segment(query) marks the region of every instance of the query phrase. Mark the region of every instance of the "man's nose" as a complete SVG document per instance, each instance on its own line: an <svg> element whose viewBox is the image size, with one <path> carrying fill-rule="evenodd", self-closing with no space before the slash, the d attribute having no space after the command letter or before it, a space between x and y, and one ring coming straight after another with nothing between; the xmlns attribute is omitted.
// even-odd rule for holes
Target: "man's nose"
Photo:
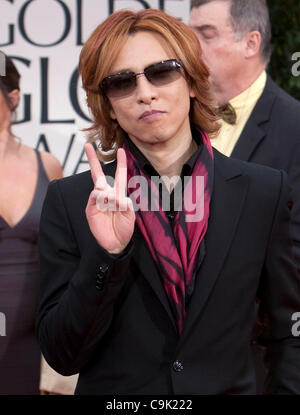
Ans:
<svg viewBox="0 0 300 415"><path fill-rule="evenodd" d="M138 73L136 77L136 84L137 82L136 90L136 94L138 102L143 102L149 104L153 100L157 98L157 89L146 77L144 73Z"/></svg>

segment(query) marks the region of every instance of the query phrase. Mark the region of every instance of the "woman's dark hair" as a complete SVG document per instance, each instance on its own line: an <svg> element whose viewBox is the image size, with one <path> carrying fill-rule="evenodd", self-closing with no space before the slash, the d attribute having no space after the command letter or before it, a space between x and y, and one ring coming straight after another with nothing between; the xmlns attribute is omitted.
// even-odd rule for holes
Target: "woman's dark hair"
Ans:
<svg viewBox="0 0 300 415"><path fill-rule="evenodd" d="M13 111L14 108L11 108L11 101L9 97L9 93L14 90L16 89L20 90L19 83L20 79L20 75L18 71L11 58L10 58L1 51L0 52L1 56L5 61L5 74L4 76L0 76L0 91L5 99L7 103Z"/></svg>

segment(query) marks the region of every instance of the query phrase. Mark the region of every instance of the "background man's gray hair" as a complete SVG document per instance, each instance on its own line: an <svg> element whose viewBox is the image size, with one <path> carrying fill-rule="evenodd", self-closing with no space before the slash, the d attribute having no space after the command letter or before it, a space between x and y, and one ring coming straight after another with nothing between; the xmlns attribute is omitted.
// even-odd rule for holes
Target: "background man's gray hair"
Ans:
<svg viewBox="0 0 300 415"><path fill-rule="evenodd" d="M263 62L267 64L269 62L271 55L271 28L268 8L267 5L266 0L220 0L230 2L231 4L230 12L231 16L231 24L234 31L237 35L243 35L249 32L256 30L261 34L261 43L260 52ZM191 0L191 8L194 8L217 0Z"/></svg>

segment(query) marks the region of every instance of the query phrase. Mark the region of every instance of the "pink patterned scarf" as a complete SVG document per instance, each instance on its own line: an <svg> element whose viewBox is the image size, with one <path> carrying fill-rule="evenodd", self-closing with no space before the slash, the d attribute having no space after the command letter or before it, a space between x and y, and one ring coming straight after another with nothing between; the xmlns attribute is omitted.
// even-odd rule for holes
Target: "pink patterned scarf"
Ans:
<svg viewBox="0 0 300 415"><path fill-rule="evenodd" d="M201 149L193 167L192 174L189 179L185 178L185 185L181 197L182 209L177 212L172 225L163 209L161 194L155 180L142 170L136 158L125 141L124 148L127 156L128 180L128 194L132 197L137 191L137 187L132 185L137 177L147 183L147 188L145 193L145 186L138 186L144 189L138 200L141 209L136 212L137 225L145 240L162 278L163 284L176 320L179 334L182 333L186 312L187 299L192 293L194 285L195 276L205 255L204 238L207 229L210 209L210 202L213 184L213 153L209 138L206 133L200 131L202 139Z"/></svg>

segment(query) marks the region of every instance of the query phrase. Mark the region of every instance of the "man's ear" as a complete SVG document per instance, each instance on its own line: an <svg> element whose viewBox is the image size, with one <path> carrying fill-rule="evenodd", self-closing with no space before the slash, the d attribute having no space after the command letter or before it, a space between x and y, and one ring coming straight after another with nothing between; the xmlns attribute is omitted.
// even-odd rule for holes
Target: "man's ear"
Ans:
<svg viewBox="0 0 300 415"><path fill-rule="evenodd" d="M13 89L8 95L8 96L10 100L10 108L12 111L18 106L20 98L20 91L17 89Z"/></svg>
<svg viewBox="0 0 300 415"><path fill-rule="evenodd" d="M190 87L190 89L189 94L190 98L195 98L196 95L193 89L193 88Z"/></svg>
<svg viewBox="0 0 300 415"><path fill-rule="evenodd" d="M246 45L246 52L245 57L248 58L252 58L252 57L260 54L261 36L261 34L257 31L253 31L248 33L247 33L245 37Z"/></svg>
<svg viewBox="0 0 300 415"><path fill-rule="evenodd" d="M115 112L111 106L110 111L110 116L112 120L116 120L117 118Z"/></svg>

